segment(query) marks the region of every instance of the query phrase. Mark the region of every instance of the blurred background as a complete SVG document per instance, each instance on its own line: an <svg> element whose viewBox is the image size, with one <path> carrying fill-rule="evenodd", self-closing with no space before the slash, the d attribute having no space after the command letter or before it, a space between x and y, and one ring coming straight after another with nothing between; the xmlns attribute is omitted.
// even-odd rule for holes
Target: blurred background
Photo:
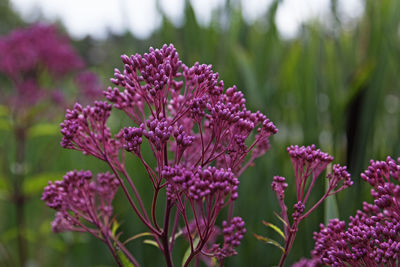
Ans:
<svg viewBox="0 0 400 267"><path fill-rule="evenodd" d="M272 266L278 263L280 255L278 248L257 241L252 234L256 233L280 239L260 222L264 220L280 225L272 213L280 208L270 187L274 175L285 176L289 182L287 203L293 203L295 194L293 169L285 148L291 144L306 145L314 144L335 157L334 162L348 166L355 182L353 187L340 193L326 205L322 206L301 224L288 265L310 255L313 244L312 233L331 217L348 218L369 198L369 187L358 177L372 159L383 160L389 155L398 158L400 150L400 0L307 0L227 0L187 1L183 0L137 1L130 0L108 1L0 0L0 34L2 38L16 29L35 23L56 24L59 32L68 39L88 70L96 74L99 80L98 87L107 88L115 67L122 68L120 54L145 53L150 46L158 47L173 42L186 66L197 62L211 64L228 87L234 84L245 93L249 109L263 111L277 126L280 132L271 139L271 149L243 174L235 213L243 217L247 225L248 233L238 250L240 254L226 260L226 266ZM87 234L52 234L50 224L55 214L40 201L42 191L48 180L58 180L69 169L90 169L95 172L108 170L104 164L74 151L63 150L59 145L61 137L58 125L63 118L64 109L51 108L51 116L39 115L34 125L25 125L23 159L18 155L18 134L13 105L9 97L13 92L13 84L5 73L0 74L0 266L18 266L20 261L18 239L22 238L25 245L25 266L115 266L107 248ZM132 214L122 195L118 195L114 204L125 238L145 230ZM69 107L79 96L73 72L54 82L48 75L40 76L41 82L64 92L65 98L62 107ZM163 259L158 250L137 240L127 246L144 266L163 266ZM129 166L146 201L151 191L139 162L132 160ZM18 213L22 213L24 225L22 234L19 229ZM323 195L324 185L322 179L314 193ZM111 122L111 128L118 128L122 121L115 117ZM177 247L177 252L183 254L186 248ZM17 208L20 200L23 204L22 210Z"/></svg>

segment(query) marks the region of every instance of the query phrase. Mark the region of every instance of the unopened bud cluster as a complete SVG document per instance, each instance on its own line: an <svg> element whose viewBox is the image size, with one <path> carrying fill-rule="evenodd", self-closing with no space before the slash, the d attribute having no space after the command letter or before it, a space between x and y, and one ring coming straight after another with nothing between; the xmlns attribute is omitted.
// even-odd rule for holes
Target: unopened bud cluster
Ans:
<svg viewBox="0 0 400 267"><path fill-rule="evenodd" d="M361 174L361 178L367 182L372 186L371 193L374 200L373 204L364 202L362 210L358 210L355 216L351 216L346 229L346 222L336 219L332 219L327 226L321 224L319 232L314 233L315 247L312 253L313 259L318 261L319 264L329 265L337 267L346 266L395 266L399 264L400 246L400 209L398 204L400 200L400 186L397 184L400 180L400 158L396 161L389 157L384 161L375 161L371 160L370 165L365 172Z"/></svg>
<svg viewBox="0 0 400 267"><path fill-rule="evenodd" d="M221 260L236 253L234 248L238 246L245 232L244 223L241 218L229 215L223 226L225 243L222 247L209 243L218 241L214 238L218 215L224 207L231 206L238 197L239 176L257 158L264 154L269 148L269 137L277 132L277 127L260 111L252 112L246 109L244 94L234 86L226 89L218 74L213 71L211 65L195 63L191 68L179 61L179 55L173 45L165 45L160 49L150 48L148 53L121 57L124 65L122 70L115 69L111 82L118 87L109 87L105 93L108 102L95 102L93 106L84 107L78 103L66 113L65 119L61 126L63 137L61 144L64 148L74 149L104 161L109 165L129 203L138 217L149 229L165 257L168 266L172 266L170 250L173 246L174 238L169 236L180 228L184 231L194 233L187 236L190 244L191 252L184 267L196 256L207 257L214 256ZM140 160L146 171L154 191L150 214L146 208L135 185L126 168L126 152ZM119 109L130 119L129 123L113 135L107 123L113 109ZM161 192L165 192L167 199L164 221L162 226L156 213L157 199ZM71 218L57 216L55 221L60 225L67 225ZM152 159L145 158L144 148L152 152ZM177 219L172 220L170 214L176 206ZM79 221L85 218L83 213L78 213L74 220ZM47 196L49 189L45 189L44 199L53 207ZM139 264L124 250L125 254L135 265ZM105 241L111 237L107 231L102 233ZM195 244L195 237L200 240ZM73 193L66 192L67 197Z"/></svg>
<svg viewBox="0 0 400 267"><path fill-rule="evenodd" d="M99 173L96 178L92 180L92 173L89 171L69 171L63 178L63 180L53 182L49 182L49 185L45 187L42 199L51 208L57 210L56 218L52 225L53 230L56 232L71 230L85 230L86 224L90 223L97 226L103 225L113 214L112 201L119 185L117 179L112 175L108 173ZM82 218L84 222L77 219Z"/></svg>

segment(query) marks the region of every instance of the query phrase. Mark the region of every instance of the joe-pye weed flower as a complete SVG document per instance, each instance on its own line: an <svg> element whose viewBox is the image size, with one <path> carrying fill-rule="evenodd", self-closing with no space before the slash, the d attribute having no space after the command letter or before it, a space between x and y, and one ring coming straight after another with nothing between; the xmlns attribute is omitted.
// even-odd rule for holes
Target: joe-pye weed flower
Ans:
<svg viewBox="0 0 400 267"><path fill-rule="evenodd" d="M236 254L235 250L246 232L243 219L233 216L233 203L238 197L239 178L243 171L269 149L268 138L277 132L277 128L264 114L247 110L243 94L234 86L226 89L223 82L209 65L195 63L191 68L181 62L173 45L165 45L160 49L151 49L143 55L121 56L124 66L122 71L116 69L111 82L119 87L109 87L105 94L109 102L95 102L93 106L83 106L77 103L72 110L67 110L65 120L61 125L63 147L77 150L106 162L109 166L113 177L109 181L117 181L137 217L150 231L158 247L164 255L167 266L173 266L171 255L178 232L183 232L189 243L190 252L182 265L187 266L193 259L197 261L205 257L214 257L222 263L224 258ZM107 244L117 263L121 265L117 252L121 251L136 267L140 264L124 246L119 235L114 235L111 230L110 214L101 212L105 198L95 190L89 194L65 190L67 174L62 181L51 183L45 189L43 197L47 204L58 211L52 228L56 230L73 230L89 232ZM125 159L129 156L137 157L143 165L147 173L149 184L153 189L153 203L144 203L127 169ZM122 110L131 122L113 136L107 122L113 109ZM215 234L220 231L216 225L219 213L224 207L229 207L228 216L222 225L223 244L216 243ZM157 219L156 209L160 194L166 194L165 208L162 221ZM142 152L143 145L151 148L153 160L147 159ZM91 187L92 182L79 178L80 188ZM67 205L55 205L53 201L59 201ZM87 173L74 171L73 174ZM77 199L71 202L72 195ZM72 203L79 203L79 208Z"/></svg>

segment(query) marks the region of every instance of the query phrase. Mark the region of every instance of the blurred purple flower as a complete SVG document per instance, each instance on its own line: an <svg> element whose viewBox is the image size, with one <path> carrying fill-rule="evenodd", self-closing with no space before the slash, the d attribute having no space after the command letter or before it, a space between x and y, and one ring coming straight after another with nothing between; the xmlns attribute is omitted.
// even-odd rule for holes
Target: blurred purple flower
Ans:
<svg viewBox="0 0 400 267"><path fill-rule="evenodd" d="M26 28L15 30L8 35L0 38L0 71L10 76L13 80L17 81L31 75L35 75L38 70L43 69L53 75L62 76L71 72L84 66L83 62L69 44L69 40L58 33L55 26L50 26L38 24Z"/></svg>
<svg viewBox="0 0 400 267"><path fill-rule="evenodd" d="M60 106L64 109L68 104L65 95L59 87L61 81L72 75L77 75L76 80L81 95L88 99L92 100L97 98L102 94L101 85L97 77L94 73L83 71L84 63L80 57L72 47L69 40L58 32L57 28L53 25L34 24L26 28L14 30L7 35L0 37L0 73L6 75L11 82L12 90L3 90L0 103L7 105L16 113L24 113L32 107L50 101L56 105L50 105L46 104L47 107L56 106Z"/></svg>
<svg viewBox="0 0 400 267"><path fill-rule="evenodd" d="M98 99L103 95L104 89L104 88L100 81L98 76L93 72L89 71L84 71L80 73L75 77L75 82L80 90L81 96L81 100L86 101L93 101L93 99Z"/></svg>

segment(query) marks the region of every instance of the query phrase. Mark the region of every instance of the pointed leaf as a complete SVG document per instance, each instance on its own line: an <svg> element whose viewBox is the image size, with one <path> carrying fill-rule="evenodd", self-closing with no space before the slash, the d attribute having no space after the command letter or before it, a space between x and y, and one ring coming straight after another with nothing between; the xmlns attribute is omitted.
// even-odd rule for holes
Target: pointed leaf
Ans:
<svg viewBox="0 0 400 267"><path fill-rule="evenodd" d="M265 242L265 243L273 245L281 249L284 254L285 250L277 241L276 241L266 237L260 236L262 235L253 234L255 237L256 238L261 241Z"/></svg>
<svg viewBox="0 0 400 267"><path fill-rule="evenodd" d="M286 238L284 234L280 228L271 223L267 222L263 220L262 223L266 226L271 228L280 235L281 235L284 240L286 240Z"/></svg>
<svg viewBox="0 0 400 267"><path fill-rule="evenodd" d="M182 261L182 266L184 266L186 261L189 257L191 253L191 249L190 244L184 255ZM193 242L193 247L196 248L200 240L200 239L198 236Z"/></svg>
<svg viewBox="0 0 400 267"><path fill-rule="evenodd" d="M111 232L112 230L112 236L114 236L115 238L116 234L116 233L120 225L116 219L113 221Z"/></svg>
<svg viewBox="0 0 400 267"><path fill-rule="evenodd" d="M133 236L124 241L123 244L124 245L131 241L144 236L152 236L152 233L148 232L142 232L144 233L140 233Z"/></svg>
<svg viewBox="0 0 400 267"><path fill-rule="evenodd" d="M175 234L174 239L175 239L182 235L183 233L183 231L181 230L179 231ZM172 235L169 240L170 240L171 243L172 240Z"/></svg>
<svg viewBox="0 0 400 267"><path fill-rule="evenodd" d="M274 211L275 212L273 212L276 217L287 227L288 227L288 223L278 214Z"/></svg>
<svg viewBox="0 0 400 267"><path fill-rule="evenodd" d="M118 258L119 258L121 263L123 267L135 267L135 265L129 261L129 260L124 253L120 250L117 251Z"/></svg>
<svg viewBox="0 0 400 267"><path fill-rule="evenodd" d="M142 242L145 244L147 244L152 245L158 248L159 248L158 243L153 240L152 240L147 239Z"/></svg>

